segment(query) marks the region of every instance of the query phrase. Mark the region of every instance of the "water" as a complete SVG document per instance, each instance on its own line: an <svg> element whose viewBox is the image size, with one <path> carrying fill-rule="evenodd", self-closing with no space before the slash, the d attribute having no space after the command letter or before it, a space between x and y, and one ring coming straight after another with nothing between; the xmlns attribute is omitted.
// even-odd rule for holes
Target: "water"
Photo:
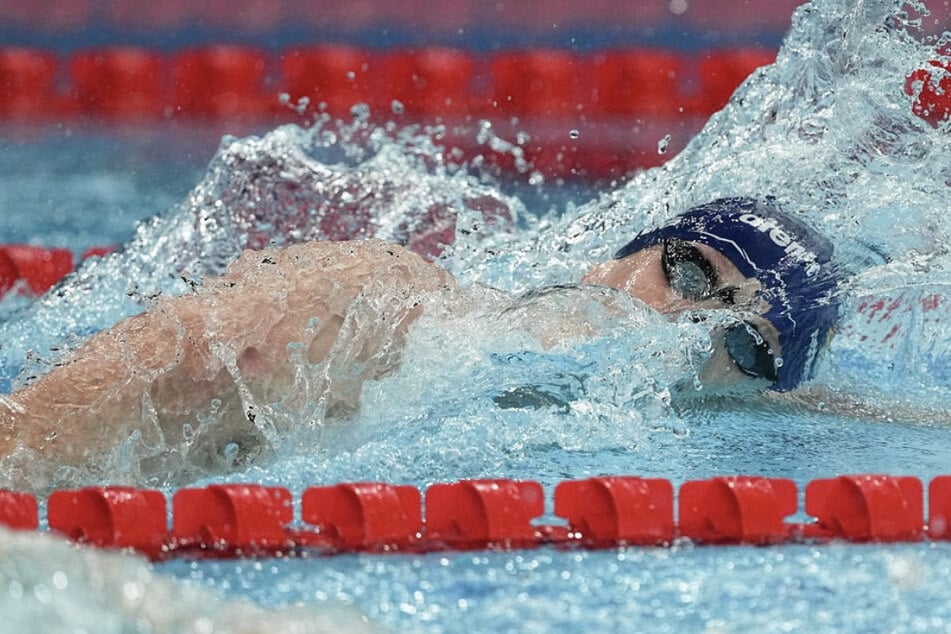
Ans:
<svg viewBox="0 0 951 634"><path fill-rule="evenodd" d="M166 213L141 225L120 253L90 263L54 292L0 325L0 362L7 389L43 372L77 339L140 310L159 295L188 293L203 277L221 272L244 246L280 245L312 238L377 237L408 244L455 274L460 290L430 301L431 308L409 333L400 368L363 385L361 409L341 422L319 406L325 393L317 380L300 383L294 401L296 408L277 438L270 436L258 460L225 474L198 470L195 463L151 473L137 468L135 456L103 455L110 480L170 488L181 481L255 481L292 488L347 480L381 480L421 485L467 477L538 478L549 492L560 480L601 474L639 473L678 482L734 472L807 480L854 472L910 474L928 479L951 466L951 428L949 426L949 124L934 128L912 114L903 78L933 57L941 41L916 36L912 20L921 9L884 1L818 1L799 11L776 64L757 72L680 155L587 204L557 203L499 182L478 159L465 166L460 157L433 145L441 131L376 128L365 122L288 126L259 137L226 140L196 189ZM552 551L193 564L177 561L151 570L136 561L128 566L281 609L350 604L385 626L405 630L933 631L951 629L943 580L951 569L951 552L942 544L561 552ZM703 327L689 323L667 323L632 303L570 289L523 301L515 312L505 310L513 296L539 286L574 283L588 266L605 258L637 231L692 205L727 195L774 196L789 211L826 232L836 244L838 265L849 276L842 290L843 319L806 403L747 397L741 405L676 397L678 386L692 385L709 344ZM11 540L11 549L44 564L90 557L93 574L125 579L131 572L95 563L95 555L37 551ZM36 482L39 489L101 481L91 472L63 471ZM353 356L356 347L341 344L323 365L297 364L305 380ZM572 327L553 348L538 343L552 326L550 315L570 313ZM256 402L275 422L289 410ZM11 610L25 610L21 598L2 596Z"/></svg>

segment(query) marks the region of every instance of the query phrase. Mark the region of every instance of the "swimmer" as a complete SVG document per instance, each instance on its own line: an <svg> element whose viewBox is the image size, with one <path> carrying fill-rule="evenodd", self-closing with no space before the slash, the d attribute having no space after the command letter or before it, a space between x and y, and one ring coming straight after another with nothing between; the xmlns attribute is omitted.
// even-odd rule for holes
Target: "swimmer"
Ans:
<svg viewBox="0 0 951 634"><path fill-rule="evenodd" d="M201 437L211 462L229 442L251 448L262 431L253 403L279 402L296 383L314 378L298 376L293 359L317 365L342 341L355 353L334 356L334 365L321 371L326 415L356 409L363 381L384 376L398 365L403 338L411 324L436 297L450 302L457 285L450 273L400 247L375 240L351 242L316 242L243 253L222 277L205 280L191 295L159 298L147 311L96 334L55 369L10 396L0 396L0 457L24 449L56 464L85 468L129 438L173 448L183 443L183 422L212 407L219 423ZM715 332L715 351L700 378L712 387L787 392L809 378L835 323L837 308L831 245L816 232L767 203L737 198L720 200L687 211L660 228L637 235L609 261L594 266L580 281L624 291L670 317L686 314L699 321L706 310L727 309L737 321Z"/></svg>

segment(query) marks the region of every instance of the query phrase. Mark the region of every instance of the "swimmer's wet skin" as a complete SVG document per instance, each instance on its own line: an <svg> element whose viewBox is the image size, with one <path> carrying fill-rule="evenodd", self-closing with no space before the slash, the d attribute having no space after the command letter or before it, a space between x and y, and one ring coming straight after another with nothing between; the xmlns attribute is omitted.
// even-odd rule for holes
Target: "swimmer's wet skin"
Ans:
<svg viewBox="0 0 951 634"><path fill-rule="evenodd" d="M363 381L384 376L398 365L405 332L433 298L452 303L457 287L451 274L401 247L374 240L351 242L317 242L244 253L221 278L208 279L187 296L161 298L147 311L93 336L63 364L13 395L0 398L0 455L20 454L5 470L15 481L22 465L30 464L29 486L34 489L49 486L30 463L34 456L51 465L105 471L116 448L141 434L143 444L162 448L142 470L164 479L188 465L205 472L233 466L222 458L228 445L240 447L240 461L252 459L272 434L283 435L276 411L263 416L253 408L279 402L285 411L299 406L296 366L327 361L316 393L327 395L322 411L328 418L357 409ZM722 342L700 377L706 387L735 383L785 392L807 378L836 317L830 245L814 232L765 203L730 198L689 210L664 227L640 234L608 262L594 267L582 281L622 289L668 316L694 310L729 309L738 319L720 335ZM201 425L196 439L186 438L186 423L213 409L216 425ZM344 344L347 352L328 354Z"/></svg>
<svg viewBox="0 0 951 634"><path fill-rule="evenodd" d="M0 397L0 456L21 447L50 463L92 469L106 468L100 462L135 432L162 434L165 447L174 448L182 445L183 426L216 399L220 424L198 443L211 469L224 445L237 441L244 452L262 443L254 412L246 404L284 402L293 391L295 376L288 346L299 348L307 363L320 363L339 337L358 338L363 342L349 362L355 366L372 357L377 363L362 365L359 373L326 371L326 380L334 383L327 411L355 408L362 381L382 374L396 364L403 334L422 309L423 298L455 289L455 282L448 273L403 248L377 240L354 242L313 242L283 248L244 252L221 278L208 279L190 295L161 298L147 311L93 336L62 365L16 393ZM362 332L348 332L359 324ZM11 464L6 473L19 469Z"/></svg>

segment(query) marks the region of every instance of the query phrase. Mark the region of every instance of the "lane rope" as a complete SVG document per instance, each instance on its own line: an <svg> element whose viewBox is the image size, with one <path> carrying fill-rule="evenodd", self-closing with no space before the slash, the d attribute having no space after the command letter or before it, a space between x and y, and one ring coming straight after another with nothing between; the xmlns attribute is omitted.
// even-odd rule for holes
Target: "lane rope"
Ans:
<svg viewBox="0 0 951 634"><path fill-rule="evenodd" d="M684 540L707 545L772 545L792 543L869 542L882 543L951 540L951 475L933 477L928 486L928 519L924 518L924 486L918 477L882 475L844 475L809 481L804 492L804 512L815 521L786 522L799 511L799 492L793 480L752 476L727 476L682 483L677 494L669 480L634 476L609 476L560 482L554 489L554 522L538 523L545 513L545 491L537 481L482 479L433 484L423 492L413 486L368 482L309 487L296 499L287 488L254 484L221 484L177 490L172 496L172 521L169 527L166 495L160 491L117 486L107 486L55 491L47 498L48 531L80 543L105 548L131 549L155 560L176 558L332 555L340 553L436 552L441 551L551 547L564 548L666 547ZM14 530L37 531L39 526L38 500L31 494L0 490L0 523Z"/></svg>

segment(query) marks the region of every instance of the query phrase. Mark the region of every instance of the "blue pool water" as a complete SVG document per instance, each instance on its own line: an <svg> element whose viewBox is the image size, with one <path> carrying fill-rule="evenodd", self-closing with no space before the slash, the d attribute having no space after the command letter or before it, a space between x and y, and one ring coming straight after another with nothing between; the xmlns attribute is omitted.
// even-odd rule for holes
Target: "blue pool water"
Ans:
<svg viewBox="0 0 951 634"><path fill-rule="evenodd" d="M181 273L193 279L219 272L244 247L325 237L328 218L342 219L354 232L412 244L441 223L455 224L458 241L438 261L459 279L476 310L426 314L409 334L401 367L386 378L364 385L359 413L341 422L318 408L319 388L302 391L305 409L269 409L279 436L259 460L225 473L203 471L187 461L148 472L137 461L148 448L126 442L124 459L111 461L108 481L154 486L170 492L181 484L251 481L302 490L309 485L371 479L419 486L471 477L535 479L550 493L559 481L604 474L635 474L683 481L727 474L757 474L806 482L843 473L887 473L928 478L950 472L951 311L943 300L932 310L928 297L951 298L947 211L951 136L916 119L901 88L906 74L934 53L898 28L894 2L823 0L800 12L775 66L758 73L680 156L584 204L581 193L547 185L547 194L498 182L476 168L458 169L420 134L397 137L363 126L285 127L257 137L224 140L220 153L199 135L160 131L144 136L98 130L55 131L30 142L4 140L0 242L28 240L80 249L97 243L125 243L122 252L88 264L54 293L8 315L0 327L0 378L9 384L57 359L53 345L76 346L71 333L87 334L140 310L152 293L187 293ZM951 544L802 545L762 548L677 546L579 552L551 550L166 563L157 566L0 534L0 604L12 622L101 631L172 630L243 630L265 623L289 631L315 631L331 622L399 631L694 631L951 632ZM598 336L545 351L525 346L528 320L500 318L481 282L509 292L573 280L633 233L691 205L717 196L766 192L831 235L850 281L842 290L843 320L815 380L826 393L800 404L752 398L737 402L670 398L708 342L697 324L671 324L637 311L617 321L594 322ZM500 408L492 398L509 386L538 385L569 397L562 407ZM36 462L47 488L104 481L94 473L47 470ZM883 298L901 307L886 319L863 306ZM480 209L502 209L511 223L486 224ZM138 226L134 223L165 207L169 211ZM243 622L225 620L228 613L249 615Z"/></svg>

